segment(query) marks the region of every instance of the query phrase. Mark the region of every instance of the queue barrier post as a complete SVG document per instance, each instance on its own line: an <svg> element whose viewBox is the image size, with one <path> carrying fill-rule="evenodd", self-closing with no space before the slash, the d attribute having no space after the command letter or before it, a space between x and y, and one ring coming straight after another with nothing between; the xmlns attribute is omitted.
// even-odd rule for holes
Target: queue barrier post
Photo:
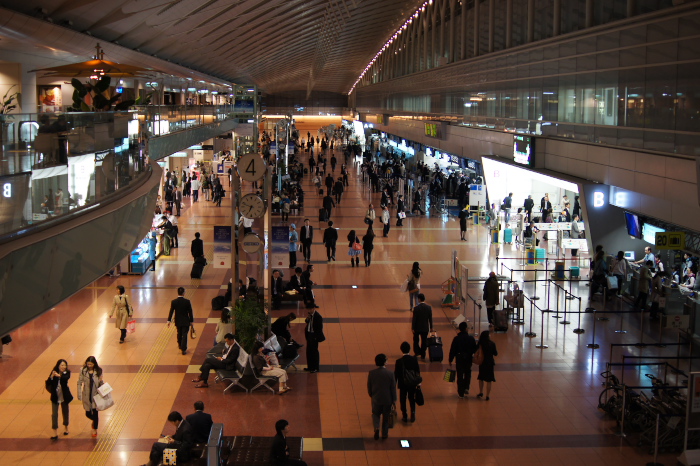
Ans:
<svg viewBox="0 0 700 466"><path fill-rule="evenodd" d="M662 466L664 464L658 463L659 437L660 417L660 413L657 412L656 421L655 431L654 450L654 458L652 462L646 463L646 466Z"/></svg>
<svg viewBox="0 0 700 466"><path fill-rule="evenodd" d="M534 303L531 299L530 301L531 305L530 320L529 324L530 328L530 330L524 334L526 336L524 337L533 338L537 336L537 334L533 332L532 332L533 312Z"/></svg>
<svg viewBox="0 0 700 466"><path fill-rule="evenodd" d="M617 435L624 438L626 435L624 431L625 416L626 408L626 400L627 386L624 384L622 384L623 394L622 411L621 415L620 428L620 432L615 435Z"/></svg>
<svg viewBox="0 0 700 466"><path fill-rule="evenodd" d="M555 283L556 293L556 309L554 310L554 314L550 317L558 319L562 316L558 314L560 299L560 287L559 285ZM552 281L551 278L548 280L548 284L551 284ZM549 294L548 292L548 296L549 298Z"/></svg>
<svg viewBox="0 0 700 466"><path fill-rule="evenodd" d="M581 311L582 303L581 296L577 297L579 302L578 323L578 327L573 330L573 333L577 334L581 334L585 333L585 329L581 328L581 316L582 312Z"/></svg>
<svg viewBox="0 0 700 466"><path fill-rule="evenodd" d="M620 312L620 329L613 332L621 334L625 334L628 332L627 331L623 329L623 323L624 313ZM604 307L606 302L607 287L605 287L603 293Z"/></svg>
<svg viewBox="0 0 700 466"><path fill-rule="evenodd" d="M536 345L536 348L541 349L547 349L549 345L545 345L543 341L544 333L544 322L545 318L544 314L548 311L542 311L541 326L541 343L538 345Z"/></svg>
<svg viewBox="0 0 700 466"><path fill-rule="evenodd" d="M592 342L586 346L589 348L593 350L600 348L600 345L599 345L595 343L596 323L597 319L596 318L596 312L597 312L594 308L593 313L593 329Z"/></svg>
<svg viewBox="0 0 700 466"><path fill-rule="evenodd" d="M560 321L560 324L565 325L571 324L569 323L571 322L567 320L567 306L570 301L567 301L567 293L565 289L564 291L565 295L564 304L564 316L562 321Z"/></svg>

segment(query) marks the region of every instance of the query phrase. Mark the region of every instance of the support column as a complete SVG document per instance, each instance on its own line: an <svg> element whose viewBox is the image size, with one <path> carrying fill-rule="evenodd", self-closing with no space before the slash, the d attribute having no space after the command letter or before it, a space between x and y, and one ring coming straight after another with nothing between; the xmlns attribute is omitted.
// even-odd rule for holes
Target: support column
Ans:
<svg viewBox="0 0 700 466"><path fill-rule="evenodd" d="M467 58L467 43L468 45L467 37L468 33L467 24L467 11L466 2L462 1L461 18L461 25L460 44L461 42L460 51L460 58L463 60Z"/></svg>
<svg viewBox="0 0 700 466"><path fill-rule="evenodd" d="M432 16L431 38L430 51L430 68L433 68L437 66L437 35L437 19L439 12L437 2L434 2L432 6L431 16Z"/></svg>
<svg viewBox="0 0 700 466"><path fill-rule="evenodd" d="M512 40L513 18L513 0L506 0L506 28L505 47L508 48L512 47Z"/></svg>
<svg viewBox="0 0 700 466"><path fill-rule="evenodd" d="M535 0L528 0L527 7L527 42L530 43L534 41L534 34L535 12Z"/></svg>
<svg viewBox="0 0 700 466"><path fill-rule="evenodd" d="M588 28L592 27L594 24L594 0L586 0L585 7L585 27Z"/></svg>
<svg viewBox="0 0 700 466"><path fill-rule="evenodd" d="M36 72L27 72L30 66L23 64L21 66L21 77L20 90L16 87L12 89L12 93L16 91L21 92L21 108L15 110L16 113L38 113L39 111L37 99L37 93ZM72 102L64 102L64 105L70 105Z"/></svg>
<svg viewBox="0 0 700 466"><path fill-rule="evenodd" d="M553 0L553 36L557 36L561 34L561 0Z"/></svg>
<svg viewBox="0 0 700 466"><path fill-rule="evenodd" d="M494 51L494 36L495 30L494 32L495 24L495 0L489 0L489 18L488 49L489 54Z"/></svg>
<svg viewBox="0 0 700 466"><path fill-rule="evenodd" d="M474 0L473 16L474 14L473 23L474 44L473 49L473 56L475 57L479 55L479 16L480 0Z"/></svg>
<svg viewBox="0 0 700 466"><path fill-rule="evenodd" d="M627 0L627 17L631 17L636 15L637 13L637 1L635 0Z"/></svg>
<svg viewBox="0 0 700 466"><path fill-rule="evenodd" d="M447 0L438 0L439 5L440 19L439 42L438 63L439 65L443 57L445 57L445 40L446 26Z"/></svg>
<svg viewBox="0 0 700 466"><path fill-rule="evenodd" d="M455 36L456 30L456 23L457 19L456 14L456 0L450 0L450 21L449 30L448 53L448 62L453 63L456 59L456 49L455 51L456 40Z"/></svg>
<svg viewBox="0 0 700 466"><path fill-rule="evenodd" d="M422 20L423 36L423 45L422 60L421 71L428 69L428 48L429 50L428 41L429 36L428 34L429 14L429 10L425 10Z"/></svg>

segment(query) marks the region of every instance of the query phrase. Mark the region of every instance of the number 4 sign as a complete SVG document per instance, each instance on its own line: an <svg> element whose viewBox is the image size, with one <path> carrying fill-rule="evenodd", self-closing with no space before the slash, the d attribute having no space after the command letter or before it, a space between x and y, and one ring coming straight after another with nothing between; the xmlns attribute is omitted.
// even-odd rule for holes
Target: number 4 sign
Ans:
<svg viewBox="0 0 700 466"><path fill-rule="evenodd" d="M257 154L252 153L246 154L240 157L237 164L237 170L239 175L243 180L251 182L261 180L264 176L267 168L265 162L261 156Z"/></svg>

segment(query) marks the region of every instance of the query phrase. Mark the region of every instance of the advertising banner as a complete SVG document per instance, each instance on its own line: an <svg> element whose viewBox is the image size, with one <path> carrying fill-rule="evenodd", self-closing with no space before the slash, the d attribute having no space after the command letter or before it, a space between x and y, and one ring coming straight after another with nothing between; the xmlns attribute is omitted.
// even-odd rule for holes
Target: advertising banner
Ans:
<svg viewBox="0 0 700 466"><path fill-rule="evenodd" d="M232 231L231 226L214 226L214 245L213 262L214 268L231 268L231 239Z"/></svg>
<svg viewBox="0 0 700 466"><path fill-rule="evenodd" d="M269 264L271 269L280 268L287 268L289 265L289 229L285 226L272 226L272 236L270 256Z"/></svg>

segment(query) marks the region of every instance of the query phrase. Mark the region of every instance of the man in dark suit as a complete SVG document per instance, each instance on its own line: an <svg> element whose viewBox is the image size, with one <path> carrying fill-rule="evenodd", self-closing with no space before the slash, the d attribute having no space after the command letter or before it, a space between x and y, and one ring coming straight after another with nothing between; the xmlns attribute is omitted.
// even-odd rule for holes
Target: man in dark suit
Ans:
<svg viewBox="0 0 700 466"><path fill-rule="evenodd" d="M425 297L423 293L418 293L417 297L420 303L413 308L412 326L413 336L413 346L414 354L424 360L426 355L427 339L428 335L433 328L432 308L425 303ZM419 337L420 339L420 347L419 344Z"/></svg>
<svg viewBox="0 0 700 466"><path fill-rule="evenodd" d="M340 176L335 183L333 187L333 193L335 196L336 204L339 205L342 198L342 195L344 191L344 187L343 180Z"/></svg>
<svg viewBox="0 0 700 466"><path fill-rule="evenodd" d="M315 299L313 291L313 287L315 283L311 279L311 274L314 270L314 266L311 264L309 264L306 271L301 275L300 285L304 292L304 300L307 309L317 308L320 307L315 304Z"/></svg>
<svg viewBox="0 0 700 466"><path fill-rule="evenodd" d="M289 422L283 419L281 419L276 422L275 427L277 434L273 439L270 456L272 465L277 466L305 466L308 464L300 459L290 458L289 449L286 440L289 430Z"/></svg>
<svg viewBox="0 0 700 466"><path fill-rule="evenodd" d="M311 247L313 239L313 228L310 224L309 218L304 220L304 224L301 228L300 235L300 240L302 244L302 252L305 260L308 262L310 261L311 253Z"/></svg>
<svg viewBox="0 0 700 466"><path fill-rule="evenodd" d="M196 231L195 238L191 244L191 253L194 260L204 255L203 241L200 238L200 233Z"/></svg>
<svg viewBox="0 0 700 466"><path fill-rule="evenodd" d="M175 215L179 217L181 212L182 197L182 193L179 188L175 187L174 190L173 197L174 195L174 201Z"/></svg>
<svg viewBox="0 0 700 466"><path fill-rule="evenodd" d="M368 393L372 400L372 416L374 428L374 436L375 440L379 440L380 418L381 418L382 439L388 438L389 421L389 417L392 405L396 402L396 381L393 373L385 367L387 362L387 356L383 354L378 354L375 358L375 363L378 368L369 372L367 383Z"/></svg>
<svg viewBox="0 0 700 466"><path fill-rule="evenodd" d="M533 200L531 195L528 195L528 197L524 202L524 208L527 216L527 220L530 221L533 208L534 208L534 200Z"/></svg>
<svg viewBox="0 0 700 466"><path fill-rule="evenodd" d="M313 373L318 372L320 364L319 343L325 341L325 336L323 332L323 317L317 312L315 308L309 310L305 323L306 321L305 335L307 343L307 348L306 352L307 360L307 367L303 370Z"/></svg>
<svg viewBox="0 0 700 466"><path fill-rule="evenodd" d="M187 351L187 345L188 331L193 322L193 313L190 300L184 298L185 288L180 286L177 291L178 293L178 298L172 300L168 318L168 327L173 322L173 313L176 320L174 320L177 330L177 339L179 348L184 356Z"/></svg>
<svg viewBox="0 0 700 466"><path fill-rule="evenodd" d="M167 420L177 428L176 433L171 437L167 436L156 442L152 445L147 466L156 465L160 464L163 458L164 449L177 449L176 455L177 463L180 464L190 460L192 447L194 446L194 433L192 428L188 422L184 420L179 412L173 411L168 416Z"/></svg>
<svg viewBox="0 0 700 466"><path fill-rule="evenodd" d="M467 323L462 321L459 325L460 332L456 335L452 342L449 354L449 365L456 359L457 383L458 398L463 399L469 392L471 377L472 358L477 349L477 344L474 338L467 331Z"/></svg>
<svg viewBox="0 0 700 466"><path fill-rule="evenodd" d="M279 310L284 291L282 276L281 270L274 269L272 275L271 287L272 297L272 310Z"/></svg>
<svg viewBox="0 0 700 466"><path fill-rule="evenodd" d="M194 406L195 412L187 416L186 420L192 428L194 433L194 440L196 444L202 444L207 443L213 423L212 416L209 414L204 412L204 403L201 401L195 401Z"/></svg>
<svg viewBox="0 0 700 466"><path fill-rule="evenodd" d="M220 356L208 356L200 367L200 376L192 381L194 382L198 382L195 388L207 388L209 374L212 369L235 370L235 365L240 353L240 347L236 342L234 334L227 333L224 338L225 342L222 352Z"/></svg>
<svg viewBox="0 0 700 466"><path fill-rule="evenodd" d="M302 276L303 276L301 267L295 267L295 275L291 277L290 281L287 284L285 288L288 290L295 290L299 293L303 293L302 282Z"/></svg>
<svg viewBox="0 0 700 466"><path fill-rule="evenodd" d="M338 237L338 232L333 226L333 222L329 220L328 224L328 228L324 230L323 241L326 247L327 253L328 261L335 260L336 249L336 245Z"/></svg>
<svg viewBox="0 0 700 466"><path fill-rule="evenodd" d="M416 419L415 415L416 407L415 396L416 390L421 382L415 383L415 380L408 380L408 371L413 371L412 374L420 377L420 368L416 357L410 355L411 345L407 342L403 342L400 347L403 356L396 361L394 374L399 390L400 407L402 412L402 422L408 422L406 403L407 398L411 411L411 416L410 421L414 423Z"/></svg>
<svg viewBox="0 0 700 466"><path fill-rule="evenodd" d="M332 197L330 192L328 192L324 197L322 201L323 208L324 208L327 213L327 217L329 220L332 214L332 211L336 204Z"/></svg>

